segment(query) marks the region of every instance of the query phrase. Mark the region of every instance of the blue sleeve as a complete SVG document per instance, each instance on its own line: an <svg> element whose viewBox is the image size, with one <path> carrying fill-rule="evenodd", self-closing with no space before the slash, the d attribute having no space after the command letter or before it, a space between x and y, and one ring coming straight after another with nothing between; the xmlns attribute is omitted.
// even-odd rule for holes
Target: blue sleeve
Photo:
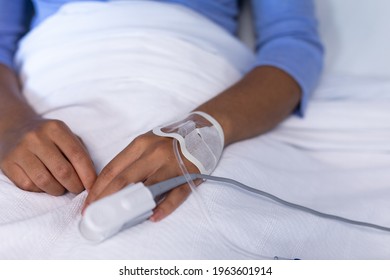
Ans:
<svg viewBox="0 0 390 280"><path fill-rule="evenodd" d="M303 117L310 96L318 81L321 73L323 62L323 48L317 30L317 21L315 17L315 12L313 0L252 0L252 5L254 16L256 36L256 44L257 56L255 66L274 66L284 71L294 78L301 87L302 97L296 113Z"/></svg>
<svg viewBox="0 0 390 280"><path fill-rule="evenodd" d="M0 63L6 65L12 69L14 69L14 65L13 60L19 39L27 32L31 11L31 4L29 0L0 0Z"/></svg>

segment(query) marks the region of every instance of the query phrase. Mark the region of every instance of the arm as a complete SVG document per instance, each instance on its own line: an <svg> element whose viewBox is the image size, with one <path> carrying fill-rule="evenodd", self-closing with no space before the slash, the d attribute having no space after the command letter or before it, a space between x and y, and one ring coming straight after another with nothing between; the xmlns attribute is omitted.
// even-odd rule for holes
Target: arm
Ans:
<svg viewBox="0 0 390 280"><path fill-rule="evenodd" d="M223 129L225 138L225 145L262 134L272 129L284 119L292 113L299 103L301 95L301 91L297 82L289 75L280 69L270 66L260 66L251 71L237 83L211 100L200 106L195 110L205 112L213 116L221 125Z"/></svg>
<svg viewBox="0 0 390 280"><path fill-rule="evenodd" d="M96 176L91 160L85 148L77 137L69 129L66 125L57 120L46 120L37 115L24 98L16 75L13 69L13 57L18 40L27 29L26 10L28 6L28 1L21 0L11 1L1 0L0 23L0 166L3 172L21 189L39 192L43 191L57 196L68 190L75 193L83 191L83 186L90 187L93 183Z"/></svg>
<svg viewBox="0 0 390 280"><path fill-rule="evenodd" d="M258 38L258 47L257 60L252 71L246 74L243 79L214 98L199 106L196 110L206 112L215 118L222 126L225 137L225 145L262 134L272 129L295 110L302 114L310 92L314 87L319 76L321 67L322 50L318 40L311 1L307 0L285 0L281 6L280 1L270 0L254 1L257 31L264 36ZM142 181L147 185L175 176L182 175L180 170L173 154L171 139L155 136L149 132L138 137L103 169L87 198L85 207L96 200L118 191L130 183ZM168 215L184 201L190 191L188 186L184 185L171 191L164 200L155 210L151 220L156 221L160 220ZM189 161L185 162L189 172L199 172ZM301 18L307 18L314 19L307 21Z"/></svg>
<svg viewBox="0 0 390 280"><path fill-rule="evenodd" d="M293 112L303 117L310 96L319 78L322 67L323 51L317 31L317 23L314 13L313 0L285 0L281 1L267 0L254 0L252 4L256 35L257 58L253 69L238 83L215 98L197 108L197 110L207 112L218 120L223 128L227 144L262 134L273 128Z"/></svg>
<svg viewBox="0 0 390 280"><path fill-rule="evenodd" d="M300 102L295 109L296 114L303 116L310 97L319 79L322 70L323 58L323 48L317 30L317 21L315 15L314 0L284 0L280 1L266 0L253 0L252 2L256 34L257 57L255 66L273 66L284 71L292 77L300 86L301 97Z"/></svg>

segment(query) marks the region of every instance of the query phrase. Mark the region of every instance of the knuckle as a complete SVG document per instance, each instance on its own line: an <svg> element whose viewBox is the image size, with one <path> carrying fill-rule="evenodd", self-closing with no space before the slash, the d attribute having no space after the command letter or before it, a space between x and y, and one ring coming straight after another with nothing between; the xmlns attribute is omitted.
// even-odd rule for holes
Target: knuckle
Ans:
<svg viewBox="0 0 390 280"><path fill-rule="evenodd" d="M132 145L137 149L142 149L149 145L151 141L151 137L145 134L143 134L138 136L132 141L131 145Z"/></svg>
<svg viewBox="0 0 390 280"><path fill-rule="evenodd" d="M163 208L165 213L169 214L170 213L178 207L178 205L174 202L170 200L166 200L166 202L165 200L161 206L161 208Z"/></svg>
<svg viewBox="0 0 390 280"><path fill-rule="evenodd" d="M72 147L70 151L70 156L73 160L77 162L82 161L85 159L85 155L82 150L77 147Z"/></svg>
<svg viewBox="0 0 390 280"><path fill-rule="evenodd" d="M66 126L64 122L60 120L49 120L45 125L45 129L52 130L61 130Z"/></svg>
<svg viewBox="0 0 390 280"><path fill-rule="evenodd" d="M49 174L42 172L40 173L39 173L35 176L35 180L37 184L37 185L42 186L49 186L50 182L51 184L51 179Z"/></svg>
<svg viewBox="0 0 390 280"><path fill-rule="evenodd" d="M172 155L170 150L166 145L162 144L158 144L153 147L153 150L150 155L155 158L156 158L161 162L172 162Z"/></svg>
<svg viewBox="0 0 390 280"><path fill-rule="evenodd" d="M160 145L156 145L154 148L154 152L155 154L160 156L163 155L167 154L168 151L166 147L165 146L165 145L158 144Z"/></svg>
<svg viewBox="0 0 390 280"><path fill-rule="evenodd" d="M19 183L19 188L21 188L23 190L27 191L32 192L36 190L34 183L30 180L24 180Z"/></svg>
<svg viewBox="0 0 390 280"><path fill-rule="evenodd" d="M101 175L99 175L103 177L103 178L111 180L112 179L116 176L116 173L113 167L109 165L107 166L101 171Z"/></svg>
<svg viewBox="0 0 390 280"><path fill-rule="evenodd" d="M173 156L174 156L173 151L172 139L168 138L162 138L154 145L154 149L155 153L163 159L167 159L172 160Z"/></svg>
<svg viewBox="0 0 390 280"><path fill-rule="evenodd" d="M38 131L46 135L53 135L57 136L62 135L67 126L66 125L63 121L57 120L49 120L42 124L42 125Z"/></svg>
<svg viewBox="0 0 390 280"><path fill-rule="evenodd" d="M39 144L40 140L39 132L34 130L27 132L24 137L24 141L25 143L29 143L34 145Z"/></svg>
<svg viewBox="0 0 390 280"><path fill-rule="evenodd" d="M118 176L117 176L114 181L113 180L111 185L116 189L121 189L127 185L129 183L126 177L122 175Z"/></svg>
<svg viewBox="0 0 390 280"><path fill-rule="evenodd" d="M70 166L64 165L60 165L55 168L55 172L59 179L68 179L72 176L73 172L72 168Z"/></svg>

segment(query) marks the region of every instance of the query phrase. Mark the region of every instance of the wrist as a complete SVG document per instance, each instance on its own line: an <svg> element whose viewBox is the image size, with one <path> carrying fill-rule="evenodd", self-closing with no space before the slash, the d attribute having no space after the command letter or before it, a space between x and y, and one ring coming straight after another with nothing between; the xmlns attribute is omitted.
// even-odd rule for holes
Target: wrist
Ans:
<svg viewBox="0 0 390 280"><path fill-rule="evenodd" d="M220 124L212 117L206 113L197 111L191 113L183 119L153 129L153 133L159 136L173 138L177 140L180 146L181 151L185 158L195 165L202 174L211 174L216 167L221 156L224 145L224 135Z"/></svg>
<svg viewBox="0 0 390 280"><path fill-rule="evenodd" d="M234 126L231 121L228 115L221 110L217 110L211 106L210 105L209 107L207 103L195 109L194 112L202 112L208 115L217 123L219 128L222 133L223 137L223 147L225 147L234 142Z"/></svg>
<svg viewBox="0 0 390 280"><path fill-rule="evenodd" d="M0 138L7 134L7 133L25 129L27 127L33 122L41 120L42 118L32 110L28 108L20 108L16 110L9 110L12 111L8 113L4 111L0 118Z"/></svg>

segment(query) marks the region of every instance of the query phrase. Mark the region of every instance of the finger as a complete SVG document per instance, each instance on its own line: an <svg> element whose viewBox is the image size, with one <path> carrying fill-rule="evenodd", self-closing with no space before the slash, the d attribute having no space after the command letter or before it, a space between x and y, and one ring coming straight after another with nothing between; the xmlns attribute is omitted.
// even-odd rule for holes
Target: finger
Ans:
<svg viewBox="0 0 390 280"><path fill-rule="evenodd" d="M150 186L152 185L168 179L176 176L174 172L176 171L171 168L166 166L163 166L156 170L143 181L143 184L146 186Z"/></svg>
<svg viewBox="0 0 390 280"><path fill-rule="evenodd" d="M131 165L114 178L108 185L95 185L89 192L84 205L83 210L90 204L97 200L107 196L116 192L122 189L131 183L140 182L144 181L154 170L150 169L150 165L146 159L141 159L143 160L138 160Z"/></svg>
<svg viewBox="0 0 390 280"><path fill-rule="evenodd" d="M122 172L129 166L139 159L141 153L140 149L137 149L135 143L133 142L129 145L121 152L116 156L103 168L98 177L92 188L94 191L92 192L99 192L106 186L116 177Z"/></svg>
<svg viewBox="0 0 390 280"><path fill-rule="evenodd" d="M16 164L11 164L8 168L4 168L3 171L6 176L19 188L26 191L33 192L42 192L42 190L37 187L27 175L23 170L21 167Z"/></svg>
<svg viewBox="0 0 390 280"><path fill-rule="evenodd" d="M191 191L190 187L186 184L178 187L170 191L165 198L155 209L153 214L150 218L151 221L156 222L160 221L166 217L170 214L182 204L187 198L191 192Z"/></svg>
<svg viewBox="0 0 390 280"><path fill-rule="evenodd" d="M42 162L47 168L58 182L70 192L78 194L84 190L83 184L80 179L75 170L68 160L64 156L58 148L58 147L50 142L49 142L36 148L35 154Z"/></svg>
<svg viewBox="0 0 390 280"><path fill-rule="evenodd" d="M118 178L116 177L127 169L127 176L131 176L130 173L134 171L134 174L142 174L143 166L142 161L137 162L141 154L141 149L137 149L138 143L135 141L129 144L129 145L104 167L93 186L89 191L88 197L87 197L84 208L93 201L95 201L98 195L116 178L117 182L122 177ZM132 182L137 182L136 177L134 177ZM141 172L136 170L141 167ZM127 179L130 180L130 177ZM135 164L133 163L138 162ZM125 174L122 175L126 176Z"/></svg>
<svg viewBox="0 0 390 280"><path fill-rule="evenodd" d="M57 196L64 194L65 190L62 186L52 175L41 161L34 154L28 153L23 156L23 158L16 162L23 170L26 174L38 188L47 193L52 195Z"/></svg>
<svg viewBox="0 0 390 280"><path fill-rule="evenodd" d="M72 165L77 173L83 185L86 189L90 189L95 181L97 176L93 163L86 149L76 136L65 126L63 127L66 131L66 133L62 130L58 130L54 135L52 139L59 149L66 157Z"/></svg>

